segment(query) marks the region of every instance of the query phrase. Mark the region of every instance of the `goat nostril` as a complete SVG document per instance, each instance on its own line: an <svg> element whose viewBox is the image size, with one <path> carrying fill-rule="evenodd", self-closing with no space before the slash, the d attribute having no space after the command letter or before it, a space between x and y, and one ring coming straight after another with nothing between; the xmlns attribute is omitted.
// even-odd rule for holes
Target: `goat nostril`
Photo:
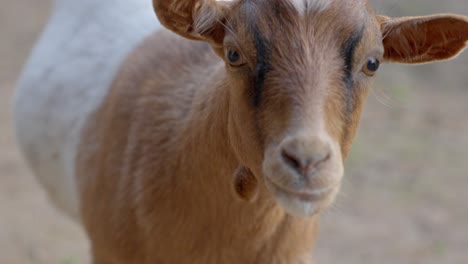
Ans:
<svg viewBox="0 0 468 264"><path fill-rule="evenodd" d="M282 157L286 163L287 164L291 167L301 172L303 171L303 167L299 159L295 156L289 153L285 150L283 150L282 153Z"/></svg>
<svg viewBox="0 0 468 264"><path fill-rule="evenodd" d="M301 158L285 150L284 151L283 149L281 154L284 161L284 162L299 173L304 175L313 170L317 168L320 164L325 162L330 159L330 155L329 153L325 155L316 155L318 156L303 161Z"/></svg>
<svg viewBox="0 0 468 264"><path fill-rule="evenodd" d="M312 160L308 162L306 167L305 170L305 171L309 171L313 169L316 169L321 163L325 162L330 159L330 154L326 154L328 155L322 156L322 158L317 158L316 160Z"/></svg>

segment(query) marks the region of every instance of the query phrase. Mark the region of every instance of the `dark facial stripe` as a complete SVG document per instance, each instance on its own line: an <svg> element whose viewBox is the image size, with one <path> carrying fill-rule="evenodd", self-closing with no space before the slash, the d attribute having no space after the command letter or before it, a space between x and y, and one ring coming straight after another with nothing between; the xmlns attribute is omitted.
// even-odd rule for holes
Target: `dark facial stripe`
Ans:
<svg viewBox="0 0 468 264"><path fill-rule="evenodd" d="M344 65L344 81L347 88L351 88L353 85L352 75L354 54L357 47L363 37L363 30L358 31L354 34L346 41L344 47L343 45L342 57L343 55Z"/></svg>
<svg viewBox="0 0 468 264"><path fill-rule="evenodd" d="M361 30L353 34L345 43L342 50L342 55L344 63L343 72L344 73L343 80L345 86L344 93L345 106L343 110L345 118L346 125L343 137L344 142L348 141L348 133L349 135L348 127L351 120L351 116L355 108L356 100L356 94L353 89L354 83L352 72L353 74L353 65L354 55L357 47L363 38L364 28L361 29Z"/></svg>
<svg viewBox="0 0 468 264"><path fill-rule="evenodd" d="M264 86L266 75L270 69L269 60L269 43L260 32L256 27L252 30L256 49L257 59L257 63L255 71L254 86L254 94L253 99L254 97L253 103L256 108L260 107L261 101L262 93Z"/></svg>

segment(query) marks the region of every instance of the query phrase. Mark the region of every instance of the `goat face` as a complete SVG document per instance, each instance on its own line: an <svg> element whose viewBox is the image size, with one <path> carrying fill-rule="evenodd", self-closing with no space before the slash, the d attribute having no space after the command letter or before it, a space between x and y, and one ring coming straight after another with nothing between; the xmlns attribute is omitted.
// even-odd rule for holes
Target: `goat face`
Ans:
<svg viewBox="0 0 468 264"><path fill-rule="evenodd" d="M231 92L232 105L237 107L231 110L235 126L256 132L239 134L257 138L256 140L245 138L240 140L241 150L257 145L257 150L253 149L248 153L262 153L261 160L250 157L242 162L251 169L257 165L248 163L253 160L262 163L261 170L253 172L262 176L267 187L285 209L295 215L310 215L329 205L337 194L343 174L343 160L347 154L361 114L363 102L367 96L370 84L384 53L379 25L375 17L363 2L338 1L309 8L303 0L304 7L300 8L290 1L245 1L226 20L227 29L223 43L224 55ZM246 154L243 150L238 157L242 159Z"/></svg>
<svg viewBox="0 0 468 264"><path fill-rule="evenodd" d="M182 1L154 1L156 13L165 26L183 36L208 42L226 63L226 89L229 89L229 127L230 140L240 162L251 170L256 177L263 182L282 207L291 214L301 216L312 215L327 207L334 199L338 191L343 174L343 162L349 151L371 83L381 61L424 62L452 57L465 47L465 43L468 38L467 21L465 17L443 16L431 18L410 18L394 20L384 17L376 16L365 0L350 1L344 0L304 0ZM444 44L443 50L448 54L432 53L431 47ZM428 29L435 29L437 33L430 36ZM457 45L446 41L448 37L453 38Z"/></svg>

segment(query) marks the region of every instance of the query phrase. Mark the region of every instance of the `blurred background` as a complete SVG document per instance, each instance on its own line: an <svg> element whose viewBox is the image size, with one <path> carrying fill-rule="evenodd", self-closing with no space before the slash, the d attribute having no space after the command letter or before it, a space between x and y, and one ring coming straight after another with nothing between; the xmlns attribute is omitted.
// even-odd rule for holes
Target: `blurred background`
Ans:
<svg viewBox="0 0 468 264"><path fill-rule="evenodd" d="M419 66L384 65L368 103L347 167L342 193L334 207L322 217L317 254L318 264L337 264L395 263L426 264L439 263L468 264L468 51L453 61ZM50 12L51 0L0 0L0 208L0 264L75 264L89 262L87 242L82 230L50 205L45 194L23 163L15 145L11 122L11 101L17 79L23 65ZM452 12L468 15L468 2L459 0L371 0L379 13L395 16L421 15Z"/></svg>

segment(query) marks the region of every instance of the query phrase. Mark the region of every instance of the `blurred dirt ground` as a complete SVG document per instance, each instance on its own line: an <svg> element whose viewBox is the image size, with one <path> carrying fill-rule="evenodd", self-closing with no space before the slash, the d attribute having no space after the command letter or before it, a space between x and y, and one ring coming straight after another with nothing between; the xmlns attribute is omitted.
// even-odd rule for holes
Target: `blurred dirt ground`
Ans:
<svg viewBox="0 0 468 264"><path fill-rule="evenodd" d="M326 213L322 220L317 255L318 263L325 264L345 263L349 264L388 263L430 264L435 263L468 264L468 146L468 51L456 60L429 65L414 66L384 65L365 112L360 131L347 164L347 170L342 193L334 207ZM75 264L88 262L88 245L81 229L62 215L49 204L43 191L23 163L15 146L11 122L11 103L15 82L33 44L47 18L50 7L50 0L0 0L0 228L0 264ZM373 0L378 12L394 15L420 15L438 12L457 12L468 16L468 2L456 0L438 1L397 0L391 1Z"/></svg>

